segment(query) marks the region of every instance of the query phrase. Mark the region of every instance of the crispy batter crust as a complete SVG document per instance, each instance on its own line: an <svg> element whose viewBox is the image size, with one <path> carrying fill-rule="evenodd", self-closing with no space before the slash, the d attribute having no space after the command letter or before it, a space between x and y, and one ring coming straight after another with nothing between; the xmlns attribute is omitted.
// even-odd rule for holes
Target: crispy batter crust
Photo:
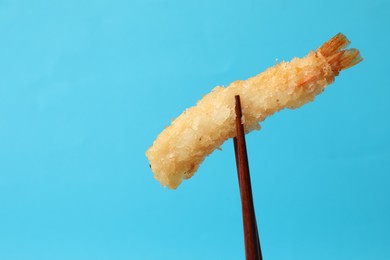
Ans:
<svg viewBox="0 0 390 260"><path fill-rule="evenodd" d="M282 62L253 77L243 81L235 81L226 88L218 86L200 100L197 105L186 110L168 127L160 134L146 153L156 179L164 186L175 190L183 180L192 177L205 157L223 144L226 140L235 136L235 130L234 95L240 95L242 106L244 127L247 133L256 129L260 129L259 123L272 114L284 108L295 109L313 100L315 96L322 92L328 84L332 83L341 70L348 68L360 62L362 60L357 49L342 50L350 43L343 34L338 34L314 52L312 51L304 58L295 58L289 62Z"/></svg>

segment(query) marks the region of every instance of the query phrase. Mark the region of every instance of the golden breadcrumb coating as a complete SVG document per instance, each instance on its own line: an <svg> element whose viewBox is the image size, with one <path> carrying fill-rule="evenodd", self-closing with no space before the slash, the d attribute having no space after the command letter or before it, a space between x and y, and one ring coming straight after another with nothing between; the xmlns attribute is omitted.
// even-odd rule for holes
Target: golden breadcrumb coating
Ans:
<svg viewBox="0 0 390 260"><path fill-rule="evenodd" d="M164 186L174 190L185 179L191 178L205 157L223 144L227 139L235 137L235 95L240 95L243 116L242 120L246 133L256 129L260 129L259 122L276 112L285 108L295 109L313 100L315 96L322 92L328 84L332 83L341 70L348 68L358 63L362 60L357 49L344 49L348 46L349 42L343 34L339 33L314 52L312 50L305 58L295 58L288 62L282 62L251 78L233 82L226 88L217 86L208 94L198 101L197 105L186 110L168 127L160 134L146 153L155 178Z"/></svg>

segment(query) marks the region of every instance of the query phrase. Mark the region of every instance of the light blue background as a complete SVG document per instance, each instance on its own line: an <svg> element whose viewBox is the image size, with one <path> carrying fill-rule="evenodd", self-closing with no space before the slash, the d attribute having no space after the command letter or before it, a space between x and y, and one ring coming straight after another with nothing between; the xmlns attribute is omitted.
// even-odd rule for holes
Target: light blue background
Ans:
<svg viewBox="0 0 390 260"><path fill-rule="evenodd" d="M390 101L389 51L390 41L390 2L383 0L359 1L340 0L314 1L248 1L111 0L87 1L0 0L0 259L244 259L244 252L240 203L232 142L228 141L222 148L207 158L195 176L174 191L163 188L153 177L144 154L159 132L186 108L192 105L215 86L250 77L273 65L276 60L289 60L295 56L303 56L339 32L345 33L366 60L344 73L315 101L295 111L283 111L262 123L263 129L247 136L255 204L264 258L270 260L297 259L301 260L390 259Z"/></svg>

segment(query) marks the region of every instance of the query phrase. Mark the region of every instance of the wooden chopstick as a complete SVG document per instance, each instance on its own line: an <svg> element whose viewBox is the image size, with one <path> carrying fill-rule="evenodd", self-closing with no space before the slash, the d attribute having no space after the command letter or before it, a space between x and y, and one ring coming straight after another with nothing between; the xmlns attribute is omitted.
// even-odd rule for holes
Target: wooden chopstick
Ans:
<svg viewBox="0 0 390 260"><path fill-rule="evenodd" d="M244 233L245 248L246 260L263 260L262 255L255 214L254 209L250 176L249 168L246 145L244 129L241 119L242 115L240 96L236 94L235 98L236 126L236 137L233 139L235 152L236 161L238 176L240 190L242 209Z"/></svg>

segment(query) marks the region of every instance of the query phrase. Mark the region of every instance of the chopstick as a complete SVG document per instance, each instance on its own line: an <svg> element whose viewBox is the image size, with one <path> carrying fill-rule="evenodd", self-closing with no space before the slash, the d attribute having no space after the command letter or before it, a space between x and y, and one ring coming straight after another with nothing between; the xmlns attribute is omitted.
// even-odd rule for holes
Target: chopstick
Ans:
<svg viewBox="0 0 390 260"><path fill-rule="evenodd" d="M241 198L243 221L245 248L246 260L263 260L262 255L255 214L254 209L250 176L248 159L246 145L244 129L241 119L242 115L240 96L236 94L235 98L236 126L236 137L233 139L235 154Z"/></svg>

